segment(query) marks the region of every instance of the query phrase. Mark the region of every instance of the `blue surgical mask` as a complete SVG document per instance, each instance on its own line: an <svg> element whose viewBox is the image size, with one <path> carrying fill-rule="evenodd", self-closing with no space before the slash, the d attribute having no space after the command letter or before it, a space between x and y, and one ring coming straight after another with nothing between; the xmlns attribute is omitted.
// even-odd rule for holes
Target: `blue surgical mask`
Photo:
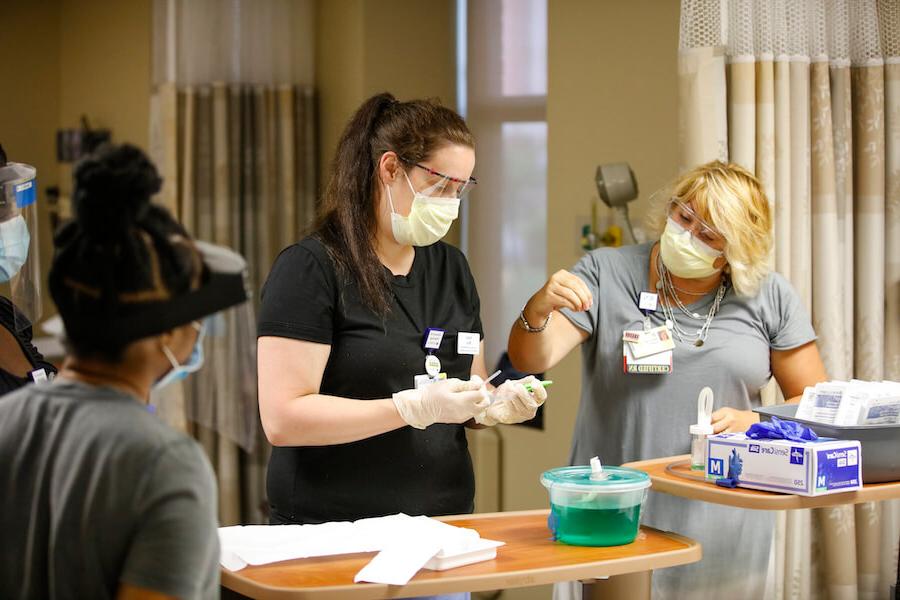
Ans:
<svg viewBox="0 0 900 600"><path fill-rule="evenodd" d="M197 371L202 367L204 361L203 342L205 335L205 323L194 322L193 324L198 332L197 338L191 354L185 364L179 364L176 358L169 348L163 345L161 349L173 367L153 385L153 390L158 390L172 383L185 379L188 375Z"/></svg>
<svg viewBox="0 0 900 600"><path fill-rule="evenodd" d="M27 260L30 241L30 236L27 224L22 215L18 215L0 223L0 282L7 282L17 274Z"/></svg>

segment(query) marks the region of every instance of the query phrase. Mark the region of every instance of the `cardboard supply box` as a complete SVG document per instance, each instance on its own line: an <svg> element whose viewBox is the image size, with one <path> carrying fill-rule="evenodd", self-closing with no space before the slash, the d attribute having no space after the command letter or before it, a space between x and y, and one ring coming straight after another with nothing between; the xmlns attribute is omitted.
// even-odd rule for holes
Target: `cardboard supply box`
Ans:
<svg viewBox="0 0 900 600"><path fill-rule="evenodd" d="M834 440L810 442L798 442L787 440L754 440L741 433L726 433L709 436L707 443L706 477L713 480L731 476L728 466L737 460L740 464L739 486L748 488L807 496L816 496L862 489L861 450L859 441Z"/></svg>

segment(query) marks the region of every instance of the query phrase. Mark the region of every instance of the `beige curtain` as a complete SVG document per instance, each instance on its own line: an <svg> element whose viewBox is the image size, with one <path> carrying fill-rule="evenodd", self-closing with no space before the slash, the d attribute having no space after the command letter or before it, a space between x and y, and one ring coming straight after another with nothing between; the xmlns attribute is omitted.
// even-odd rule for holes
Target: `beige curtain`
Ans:
<svg viewBox="0 0 900 600"><path fill-rule="evenodd" d="M229 311L213 322L205 346L205 367L161 401L161 412L193 433L205 448L215 468L219 480L220 522L224 525L265 521L265 466L270 452L259 427L256 390L255 323L254 316L260 288L278 251L299 239L312 222L315 208L314 97L308 86L219 85L176 87L166 83L157 89L157 103L172 106L175 112L172 129L162 134L174 138L177 158L172 171L162 173L168 184L165 199L195 237L237 249L247 260L253 300L245 306Z"/></svg>
<svg viewBox="0 0 900 600"><path fill-rule="evenodd" d="M217 317L210 325L205 345L205 367L180 386L173 386L157 399L162 417L196 437L206 451L216 471L219 487L219 520L222 525L266 522L265 471L270 449L260 428L257 402L255 313L260 289L279 250L301 238L314 218L316 187L314 94L310 86L312 38L302 35L311 22L311 2L280 0L221 2L208 0L156 0L154 35L154 89L151 101L151 150L165 180L161 198L195 237L233 248L247 258L252 301Z"/></svg>
<svg viewBox="0 0 900 600"><path fill-rule="evenodd" d="M821 353L830 377L835 379L900 380L900 4L894 0L683 0L679 60L680 141L683 168L715 158L734 160L755 172L764 183L775 210L775 268L789 278L812 314ZM895 580L900 529L900 503L893 501L811 511L793 511L780 516L774 551L772 596L776 598L887 598L890 583Z"/></svg>

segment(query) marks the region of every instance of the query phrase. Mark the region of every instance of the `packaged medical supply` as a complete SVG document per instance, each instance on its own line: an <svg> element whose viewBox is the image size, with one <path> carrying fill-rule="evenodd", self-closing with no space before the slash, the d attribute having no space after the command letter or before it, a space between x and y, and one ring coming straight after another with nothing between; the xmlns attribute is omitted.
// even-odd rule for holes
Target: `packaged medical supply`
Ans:
<svg viewBox="0 0 900 600"><path fill-rule="evenodd" d="M594 468L586 466L575 466L552 469L541 474L541 482L549 491L551 510L548 525L557 540L567 544L582 546L612 546L632 543L638 534L641 510L651 483L648 475L642 471L621 467L602 467L602 473L597 472L598 467L596 462Z"/></svg>
<svg viewBox="0 0 900 600"><path fill-rule="evenodd" d="M853 425L849 426L821 424L797 418L795 414L798 408L797 403L786 403L765 407L754 408L754 412L758 413L763 421L774 418L796 421L811 428L822 438L830 438L838 440L856 440L861 443L863 484L896 481L900 481L900 423L892 424Z"/></svg>
<svg viewBox="0 0 900 600"><path fill-rule="evenodd" d="M742 433L725 433L708 437L706 477L712 480L728 477L727 468L729 462L741 465L737 484L741 487L808 496L815 496L856 490L862 488L861 447L858 441L827 440L801 441L782 439L753 439Z"/></svg>
<svg viewBox="0 0 900 600"><path fill-rule="evenodd" d="M819 382L814 388L807 387L804 391L796 417L822 423L833 424L838 413L847 383L842 381Z"/></svg>
<svg viewBox="0 0 900 600"><path fill-rule="evenodd" d="M853 380L848 384L842 397L841 402L834 420L831 424L846 426L859 424L862 417L866 410L870 396L873 390L864 382Z"/></svg>
<svg viewBox="0 0 900 600"><path fill-rule="evenodd" d="M900 424L900 385L890 382L873 382L854 380L850 382L834 381L816 384L815 388L806 387L796 413L796 418L817 423L842 426Z"/></svg>
<svg viewBox="0 0 900 600"><path fill-rule="evenodd" d="M889 382L868 384L870 390L867 400L860 413L858 424L865 425L888 424L900 424L900 384Z"/></svg>

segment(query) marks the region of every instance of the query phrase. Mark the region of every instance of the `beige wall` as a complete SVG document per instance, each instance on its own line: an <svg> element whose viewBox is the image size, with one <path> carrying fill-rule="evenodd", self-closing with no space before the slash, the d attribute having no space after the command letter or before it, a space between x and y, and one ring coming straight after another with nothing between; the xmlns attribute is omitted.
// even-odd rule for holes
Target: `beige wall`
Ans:
<svg viewBox="0 0 900 600"><path fill-rule="evenodd" d="M365 24L364 81L362 91L365 96L388 90L400 99L438 97L444 105L455 107L456 78L454 0L368 0L365 4Z"/></svg>
<svg viewBox="0 0 900 600"><path fill-rule="evenodd" d="M60 121L64 127L77 126L81 115L86 113L92 126L112 129L114 141L129 141L146 149L149 135L149 107L151 68L152 0L61 0Z"/></svg>
<svg viewBox="0 0 900 600"><path fill-rule="evenodd" d="M324 185L337 142L348 120L359 105L368 97L387 90L402 100L437 96L446 106L455 107L455 51L454 0L319 0L316 5L316 84L319 101L319 128L320 183ZM458 243L458 228L454 227L447 239L452 243Z"/></svg>
<svg viewBox="0 0 900 600"><path fill-rule="evenodd" d="M147 150L149 135L149 105L151 72L152 0L62 0L60 18L60 100L59 127L79 127L81 115L87 115L91 127L111 129L114 142L131 142ZM71 171L68 165L60 168L62 188L65 194L71 191Z"/></svg>
<svg viewBox="0 0 900 600"><path fill-rule="evenodd" d="M114 140L132 142L146 148L148 142L151 20L151 0L43 0L39 2L14 0L4 4L4 23L15 25L6 27L0 39L0 54L8 65L16 65L8 74L15 77L15 94L8 86L0 96L0 139L11 159L32 164L38 168L42 273L46 278L52 253L52 237L50 232L45 191L48 186L59 185L65 195L71 190L71 167L58 165L55 158L55 133L60 127L79 127L81 114L87 115L92 126L112 128ZM45 317L54 311L49 296L45 293Z"/></svg>
<svg viewBox="0 0 900 600"><path fill-rule="evenodd" d="M322 186L327 180L327 173L340 135L348 119L363 99L363 25L362 12L363 0L319 0L316 4L316 56L315 71L319 121L319 180Z"/></svg>
<svg viewBox="0 0 900 600"><path fill-rule="evenodd" d="M455 106L455 33L453 12L455 4L452 0L320 0L316 3L316 84L319 100L321 173L325 174L344 126L357 107L368 97L378 92L389 91L402 100L425 97L437 97L448 106Z"/></svg>
<svg viewBox="0 0 900 600"><path fill-rule="evenodd" d="M596 194L593 179L595 167L602 162L629 161L639 182L640 196L633 204L634 223L638 224L645 210L648 196L675 175L677 167L676 126L676 80L679 3L673 0L550 0L548 11L548 90L547 107L548 135L548 272L571 267L580 257L575 240L577 224L589 218L589 199ZM537 480L543 470L567 464L581 385L580 353L574 352L547 375L554 381L545 415L546 430L542 433L514 427L504 427L503 509L507 510L548 507L547 494ZM549 598L547 587L505 594L512 598Z"/></svg>
<svg viewBox="0 0 900 600"><path fill-rule="evenodd" d="M56 0L37 2L26 0L12 0L4 3L3 21L6 25L0 38L0 54L6 66L4 75L6 79L0 95L0 142L4 147L10 160L27 163L36 167L39 190L38 207L40 224L39 237L42 273L46 273L52 253L52 238L47 215L46 189L58 184L54 142L60 108L59 95L60 43L60 2Z"/></svg>

